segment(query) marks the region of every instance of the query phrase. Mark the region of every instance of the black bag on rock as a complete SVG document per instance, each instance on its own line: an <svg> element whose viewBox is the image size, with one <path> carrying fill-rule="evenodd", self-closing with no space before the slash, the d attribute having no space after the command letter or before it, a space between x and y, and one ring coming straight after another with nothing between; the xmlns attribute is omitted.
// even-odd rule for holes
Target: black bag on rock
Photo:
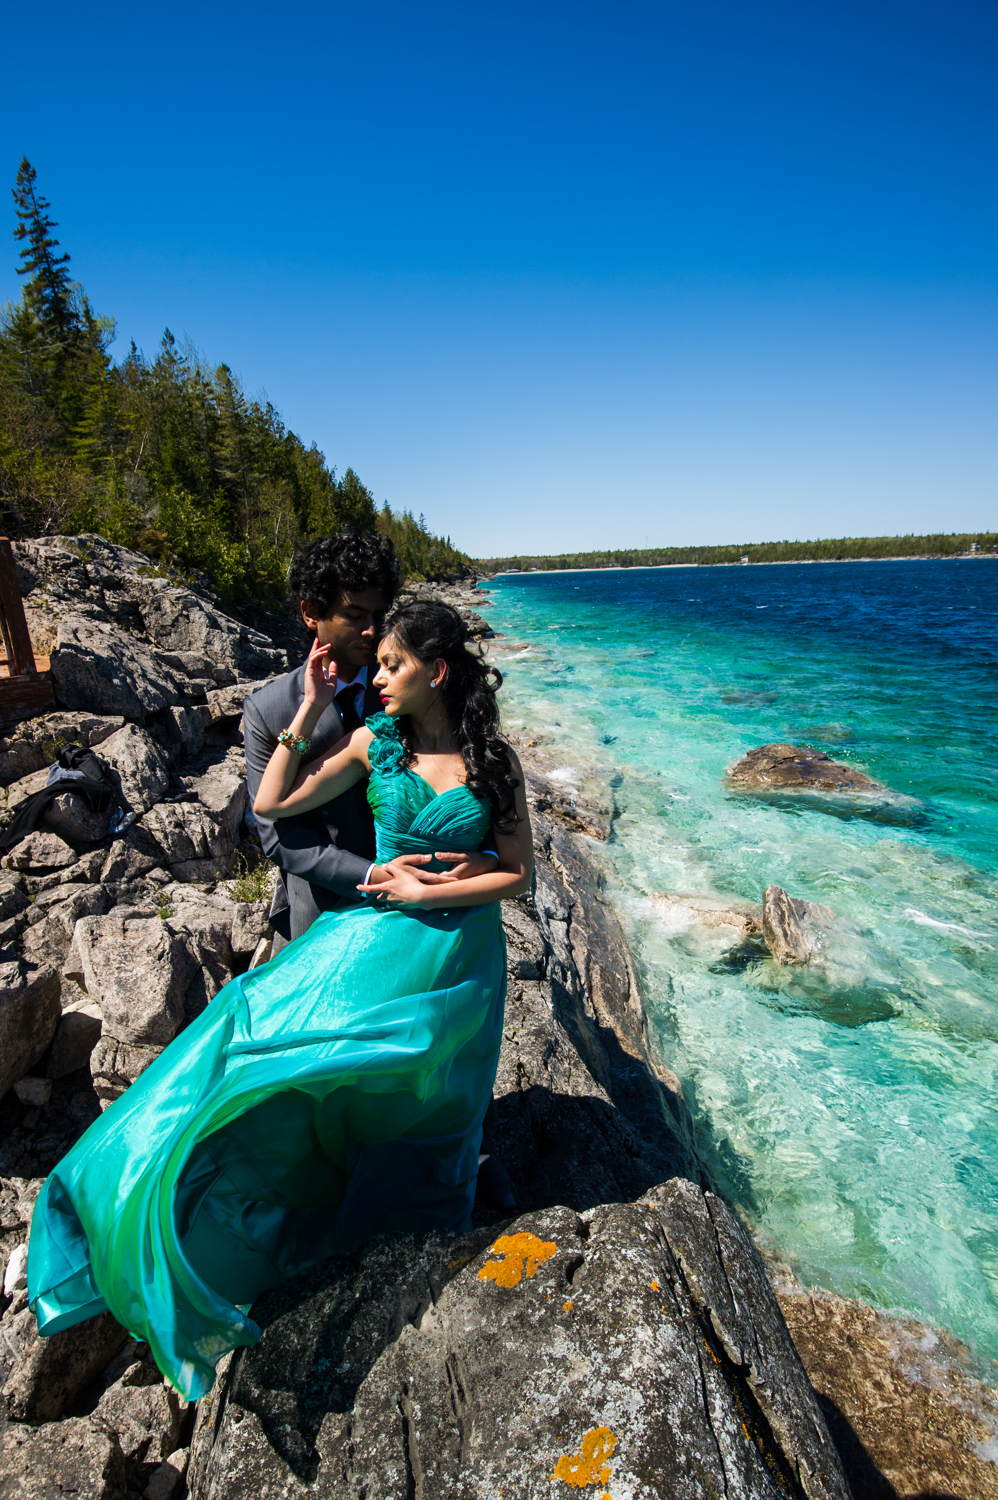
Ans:
<svg viewBox="0 0 998 1500"><path fill-rule="evenodd" d="M18 807L11 824L0 836L0 852L5 852L37 828L52 802L63 793L74 792L84 796L95 813L103 812L115 797L116 787L109 765L88 749L74 744L60 751L49 772L49 778L45 787L27 797Z"/></svg>

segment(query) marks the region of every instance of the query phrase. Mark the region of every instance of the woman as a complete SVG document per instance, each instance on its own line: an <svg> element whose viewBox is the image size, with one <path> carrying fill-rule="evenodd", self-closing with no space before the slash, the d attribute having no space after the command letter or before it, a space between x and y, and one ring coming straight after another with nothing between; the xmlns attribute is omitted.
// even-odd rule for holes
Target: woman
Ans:
<svg viewBox="0 0 998 1500"><path fill-rule="evenodd" d="M41 1333L53 1333L108 1308L134 1335L148 1341L159 1368L189 1400L209 1390L220 1355L260 1337L247 1308L261 1292L328 1254L353 1247L377 1233L468 1227L483 1119L497 1068L505 990L505 951L498 903L529 888L533 848L518 761L499 731L495 692L502 678L467 647L461 617L441 603L416 603L398 611L379 650L378 685L385 710L323 757L299 770L309 734L334 692L337 669L317 643L309 658L304 702L264 773L254 810L272 819L319 805L367 775L380 856L358 906L324 914L270 963L232 981L87 1132L50 1175L36 1205L29 1248L28 1291ZM433 850L477 850L491 830L499 869L459 880L443 876Z"/></svg>

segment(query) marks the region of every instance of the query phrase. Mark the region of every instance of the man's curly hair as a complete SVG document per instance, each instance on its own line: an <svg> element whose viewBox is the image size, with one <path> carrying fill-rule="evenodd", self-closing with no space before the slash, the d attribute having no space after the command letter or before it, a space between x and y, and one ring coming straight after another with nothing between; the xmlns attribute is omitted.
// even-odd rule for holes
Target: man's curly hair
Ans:
<svg viewBox="0 0 998 1500"><path fill-rule="evenodd" d="M362 592L372 588L382 589L390 606L398 592L401 581L401 565L391 541L376 534L349 530L344 530L311 542L296 551L288 576L291 606L296 614L301 601L308 601L317 618L326 619L332 615L343 591Z"/></svg>

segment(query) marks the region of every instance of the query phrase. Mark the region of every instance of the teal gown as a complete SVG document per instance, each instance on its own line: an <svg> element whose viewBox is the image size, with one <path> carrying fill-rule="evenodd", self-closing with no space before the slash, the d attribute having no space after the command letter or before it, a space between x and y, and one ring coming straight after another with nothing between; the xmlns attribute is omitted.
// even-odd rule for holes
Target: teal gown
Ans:
<svg viewBox="0 0 998 1500"><path fill-rule="evenodd" d="M52 1334L107 1309L136 1337L149 1341L157 1365L187 1400L210 1389L219 1357L260 1337L248 1307L261 1292L329 1254L350 1250L376 1234L470 1227L482 1126L498 1063L506 983L505 948L499 903L444 911L402 911L359 905L324 914L271 962L233 980L90 1128L47 1178L32 1218L28 1266L28 1294L41 1334ZM490 805L462 787L437 795L425 780L399 765L403 752L393 721L381 713L367 722L374 732L368 797L376 819L378 859L442 849L480 849L491 822Z"/></svg>

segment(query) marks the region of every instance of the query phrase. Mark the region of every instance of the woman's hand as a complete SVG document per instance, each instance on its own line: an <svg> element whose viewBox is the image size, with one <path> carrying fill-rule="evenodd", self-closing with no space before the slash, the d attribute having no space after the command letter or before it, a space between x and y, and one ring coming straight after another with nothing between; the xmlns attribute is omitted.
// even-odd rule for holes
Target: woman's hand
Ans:
<svg viewBox="0 0 998 1500"><path fill-rule="evenodd" d="M376 867L370 878L371 884L380 884L385 877L379 872L384 868L403 866L424 885L440 885L495 872L499 864L498 855L493 852L488 853L476 852L444 853L438 852L433 855L427 854L410 854L399 856L387 867ZM434 859L442 863L450 863L455 867L449 871L437 872L420 868Z"/></svg>
<svg viewBox="0 0 998 1500"><path fill-rule="evenodd" d="M337 677L337 664L329 655L332 649L329 645L322 646L316 637L306 664L303 687L304 701L321 712L332 702L335 696Z"/></svg>
<svg viewBox="0 0 998 1500"><path fill-rule="evenodd" d="M417 909L426 893L425 872L422 880L411 867L412 862L425 859L430 856L405 855L372 870L370 883L358 885L358 891L371 897L375 905L387 905L391 907Z"/></svg>

